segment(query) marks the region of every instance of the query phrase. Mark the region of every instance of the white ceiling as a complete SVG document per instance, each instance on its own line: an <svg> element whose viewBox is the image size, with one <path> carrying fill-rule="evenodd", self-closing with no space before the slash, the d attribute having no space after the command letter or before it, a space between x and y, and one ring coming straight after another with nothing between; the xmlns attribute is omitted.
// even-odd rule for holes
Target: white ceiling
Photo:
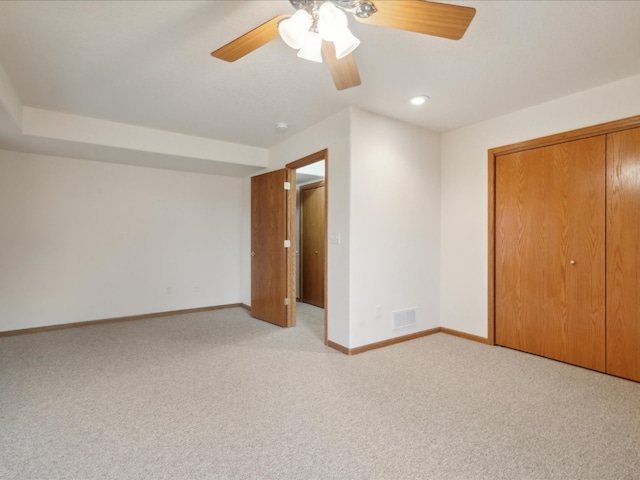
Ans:
<svg viewBox="0 0 640 480"><path fill-rule="evenodd" d="M455 41L350 22L351 30L363 41L355 53L363 85L344 91L336 91L326 66L299 59L279 38L236 62L227 63L209 56L211 51L278 14L295 12L288 1L4 1L0 2L0 60L23 106L67 113L266 148L350 105L442 132L640 73L640 1L448 1L476 8L477 13L463 39ZM10 145L16 134L0 114L0 147ZM422 108L411 107L406 100L413 94L428 94L432 100ZM291 127L285 135L275 132L275 122L286 121Z"/></svg>
<svg viewBox="0 0 640 480"><path fill-rule="evenodd" d="M296 169L296 185L299 186L308 183L319 181L325 179L325 162L326 161L322 160Z"/></svg>

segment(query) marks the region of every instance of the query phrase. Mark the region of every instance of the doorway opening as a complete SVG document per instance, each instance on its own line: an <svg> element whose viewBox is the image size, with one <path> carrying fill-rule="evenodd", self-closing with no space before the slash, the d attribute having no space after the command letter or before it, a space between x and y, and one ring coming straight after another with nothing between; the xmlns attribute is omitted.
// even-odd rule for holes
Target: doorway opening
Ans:
<svg viewBox="0 0 640 480"><path fill-rule="evenodd" d="M289 211L291 225L295 224L296 243L295 258L295 297L300 307L296 311L298 316L303 315L311 322L317 321L318 317L323 318L323 340L326 345L328 341L327 308L327 244L328 166L328 151L325 149L286 165L287 169L291 170L295 173L296 191L296 208Z"/></svg>

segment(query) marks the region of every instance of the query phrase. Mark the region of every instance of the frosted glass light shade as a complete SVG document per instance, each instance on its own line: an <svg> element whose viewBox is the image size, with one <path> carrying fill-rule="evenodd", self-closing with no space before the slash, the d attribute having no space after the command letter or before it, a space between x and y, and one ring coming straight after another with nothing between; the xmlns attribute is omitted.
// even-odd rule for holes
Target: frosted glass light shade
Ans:
<svg viewBox="0 0 640 480"><path fill-rule="evenodd" d="M294 15L283 21L277 26L281 37L287 45L296 50L302 48L306 38L306 35L313 22L312 16L307 12L303 10L298 10Z"/></svg>
<svg viewBox="0 0 640 480"><path fill-rule="evenodd" d="M319 34L314 32L308 31L305 38L304 43L302 47L298 52L297 56L315 62L322 63L322 55L321 53L322 39Z"/></svg>
<svg viewBox="0 0 640 480"><path fill-rule="evenodd" d="M348 21L344 12L336 7L332 2L324 2L318 10L318 22L317 26L318 32L323 39L327 41L334 41L335 38L341 34L344 29L348 28Z"/></svg>
<svg viewBox="0 0 640 480"><path fill-rule="evenodd" d="M361 41L351 33L349 29L345 27L340 33L340 34L333 39L336 53L336 58L340 59L344 57L352 52L357 48Z"/></svg>

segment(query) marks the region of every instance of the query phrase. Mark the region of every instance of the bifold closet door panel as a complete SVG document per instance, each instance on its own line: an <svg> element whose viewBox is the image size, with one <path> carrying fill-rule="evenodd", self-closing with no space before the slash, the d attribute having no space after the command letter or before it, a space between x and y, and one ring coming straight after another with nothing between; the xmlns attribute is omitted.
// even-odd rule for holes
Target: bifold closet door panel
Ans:
<svg viewBox="0 0 640 480"><path fill-rule="evenodd" d="M606 139L603 135L496 157L495 250L495 332L497 344L601 371L605 368L605 216Z"/></svg>
<svg viewBox="0 0 640 480"><path fill-rule="evenodd" d="M607 372L619 376L640 381L640 128L608 134L607 145L607 158L608 162L607 177Z"/></svg>

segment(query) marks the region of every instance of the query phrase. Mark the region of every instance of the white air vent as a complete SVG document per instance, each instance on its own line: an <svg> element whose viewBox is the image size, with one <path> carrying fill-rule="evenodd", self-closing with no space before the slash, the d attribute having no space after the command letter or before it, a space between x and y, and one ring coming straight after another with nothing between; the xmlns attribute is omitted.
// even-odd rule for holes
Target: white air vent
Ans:
<svg viewBox="0 0 640 480"><path fill-rule="evenodd" d="M393 316L393 328L394 330L408 327L416 325L416 308L409 308L411 309L399 310L392 312Z"/></svg>

